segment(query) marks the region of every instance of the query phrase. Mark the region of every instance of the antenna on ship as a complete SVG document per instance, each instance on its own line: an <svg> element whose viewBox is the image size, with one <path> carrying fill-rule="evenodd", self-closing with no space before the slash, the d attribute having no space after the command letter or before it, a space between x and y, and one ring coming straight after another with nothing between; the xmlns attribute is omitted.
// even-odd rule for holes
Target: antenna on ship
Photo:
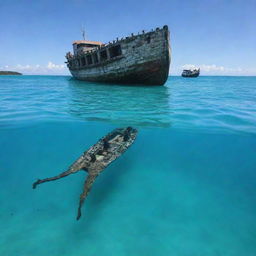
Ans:
<svg viewBox="0 0 256 256"><path fill-rule="evenodd" d="M81 31L83 39L84 41L86 37L85 30L84 26L82 26Z"/></svg>

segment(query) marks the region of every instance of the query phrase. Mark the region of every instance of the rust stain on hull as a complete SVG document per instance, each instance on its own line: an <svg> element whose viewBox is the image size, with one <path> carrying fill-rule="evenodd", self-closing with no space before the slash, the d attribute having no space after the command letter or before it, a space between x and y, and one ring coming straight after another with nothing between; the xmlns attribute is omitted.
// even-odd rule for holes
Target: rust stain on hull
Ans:
<svg viewBox="0 0 256 256"><path fill-rule="evenodd" d="M102 74L96 77L90 77L76 76L74 73L74 77L75 77L79 80L98 82L112 83L131 84L136 84L159 85L163 85L166 81L168 77L168 70L159 61L152 61L154 62L150 62L130 67L130 70L122 73L108 73Z"/></svg>

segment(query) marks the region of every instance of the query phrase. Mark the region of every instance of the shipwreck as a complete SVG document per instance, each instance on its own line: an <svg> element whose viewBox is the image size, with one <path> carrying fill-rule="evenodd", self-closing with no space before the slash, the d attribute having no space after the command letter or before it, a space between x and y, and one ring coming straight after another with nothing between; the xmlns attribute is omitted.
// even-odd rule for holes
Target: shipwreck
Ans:
<svg viewBox="0 0 256 256"><path fill-rule="evenodd" d="M89 193L92 186L95 180L102 171L110 164L120 156L132 145L136 138L137 134L137 130L131 127L124 128L119 128L114 130L99 140L96 144L91 147L86 151L69 167L67 171L63 172L56 176L48 178L43 179L39 179L33 183L33 190L40 184L47 182L53 181L67 176L75 173L81 170L88 172L88 174L84 184L83 191L80 198L77 216L77 221L81 216L81 208L84 201Z"/></svg>
<svg viewBox="0 0 256 256"><path fill-rule="evenodd" d="M66 53L67 65L73 77L80 80L110 83L156 85L163 85L166 81L168 77L171 57L170 44L170 35L167 24L161 28L157 28L147 33L143 31L137 35L133 34L125 38L117 39L106 44L100 42L81 40L73 42L73 54L70 52Z"/></svg>

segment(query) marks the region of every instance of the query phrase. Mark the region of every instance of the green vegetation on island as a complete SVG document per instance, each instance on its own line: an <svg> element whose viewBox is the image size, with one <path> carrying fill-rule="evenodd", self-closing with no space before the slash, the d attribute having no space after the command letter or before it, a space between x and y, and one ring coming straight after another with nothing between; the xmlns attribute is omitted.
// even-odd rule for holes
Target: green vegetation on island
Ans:
<svg viewBox="0 0 256 256"><path fill-rule="evenodd" d="M0 71L0 75L21 75L23 74L18 72L12 71Z"/></svg>

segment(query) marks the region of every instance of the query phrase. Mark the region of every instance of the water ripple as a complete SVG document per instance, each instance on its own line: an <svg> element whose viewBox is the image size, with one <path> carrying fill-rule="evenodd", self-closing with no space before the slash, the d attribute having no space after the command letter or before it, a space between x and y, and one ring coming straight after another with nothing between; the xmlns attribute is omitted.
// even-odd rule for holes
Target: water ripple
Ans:
<svg viewBox="0 0 256 256"><path fill-rule="evenodd" d="M1 127L5 127L18 122L45 120L81 120L107 122L119 125L127 125L157 127L180 127L188 129L202 129L207 131L218 130L255 133L256 129L256 77L200 77L196 79L185 79L181 77L170 77L166 85L161 87L140 87L99 84L77 81L67 76L22 76L16 77L3 75L0 79L0 115Z"/></svg>

